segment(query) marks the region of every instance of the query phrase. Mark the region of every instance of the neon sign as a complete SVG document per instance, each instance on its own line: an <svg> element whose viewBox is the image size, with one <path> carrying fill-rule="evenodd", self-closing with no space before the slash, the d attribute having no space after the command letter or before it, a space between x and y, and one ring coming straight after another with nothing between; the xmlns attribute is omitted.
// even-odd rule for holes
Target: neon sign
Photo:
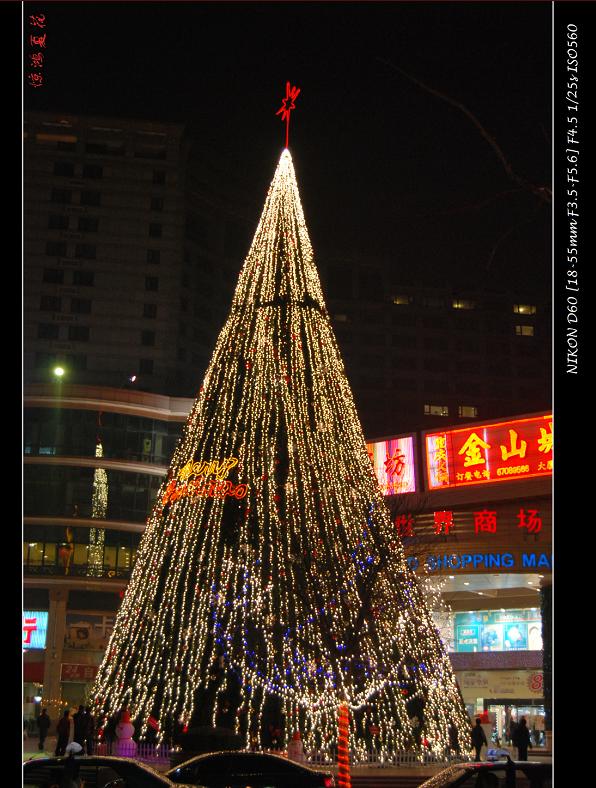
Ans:
<svg viewBox="0 0 596 788"><path fill-rule="evenodd" d="M414 452L414 442L412 436L408 436L389 440L365 444L372 462L379 484L384 495L395 495L416 491Z"/></svg>
<svg viewBox="0 0 596 788"><path fill-rule="evenodd" d="M23 611L22 617L23 641L23 649L45 649L48 620L48 611Z"/></svg>
<svg viewBox="0 0 596 788"><path fill-rule="evenodd" d="M233 497L239 500L245 497L248 489L246 484L234 484L225 478L238 463L238 458L230 457L220 461L216 460L200 461L196 462L190 461L180 470L176 479L170 481L161 500L163 505L185 497L207 497L218 498ZM212 475L216 478L208 478Z"/></svg>
<svg viewBox="0 0 596 788"><path fill-rule="evenodd" d="M552 455L553 445L552 414L530 418L470 427L442 432L425 434L426 463L428 486L430 490L503 481L519 478L528 478L552 475L553 460Z"/></svg>

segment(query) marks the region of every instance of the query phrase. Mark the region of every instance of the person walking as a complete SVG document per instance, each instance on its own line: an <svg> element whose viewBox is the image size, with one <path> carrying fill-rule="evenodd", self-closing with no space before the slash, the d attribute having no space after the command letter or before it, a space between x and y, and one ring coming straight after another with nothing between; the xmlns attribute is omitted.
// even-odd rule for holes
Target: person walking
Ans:
<svg viewBox="0 0 596 788"><path fill-rule="evenodd" d="M85 744L87 755L93 755L93 740L95 728L95 720L88 705L85 709Z"/></svg>
<svg viewBox="0 0 596 788"><path fill-rule="evenodd" d="M51 721L47 713L47 709L43 708L41 712L37 719L37 724L39 731L39 750L43 752L46 737L51 723Z"/></svg>
<svg viewBox="0 0 596 788"><path fill-rule="evenodd" d="M472 735L471 733L472 742L475 752L475 761L480 761L480 755L482 746L488 744L485 732L481 726L481 720L479 716L475 721L475 725L472 729Z"/></svg>
<svg viewBox="0 0 596 788"><path fill-rule="evenodd" d="M449 726L448 730L449 746L449 757L453 752L457 757L460 753L460 749L458 737L458 733L457 728L453 722Z"/></svg>
<svg viewBox="0 0 596 788"><path fill-rule="evenodd" d="M530 733L528 728L526 719L522 717L514 733L513 743L518 749L518 759L521 761L527 761L528 746L532 747L531 742Z"/></svg>
<svg viewBox="0 0 596 788"><path fill-rule="evenodd" d="M70 724L69 711L67 708L64 712L63 716L59 721L57 725L57 743L55 753L56 756L60 756L65 754L65 751L68 744L70 732Z"/></svg>
<svg viewBox="0 0 596 788"><path fill-rule="evenodd" d="M73 716L74 731L73 734L73 741L78 743L82 747L84 746L85 738L86 722L84 709L83 705L79 705L78 710Z"/></svg>

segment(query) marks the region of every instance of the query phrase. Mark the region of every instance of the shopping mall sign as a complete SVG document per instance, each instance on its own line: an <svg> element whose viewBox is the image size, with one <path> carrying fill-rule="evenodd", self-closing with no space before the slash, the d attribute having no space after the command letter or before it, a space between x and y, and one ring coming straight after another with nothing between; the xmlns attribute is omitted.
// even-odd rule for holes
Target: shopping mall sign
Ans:
<svg viewBox="0 0 596 788"><path fill-rule="evenodd" d="M483 425L474 425L459 429L428 433L424 435L428 489L432 490L552 475L553 420L552 414Z"/></svg>
<svg viewBox="0 0 596 788"><path fill-rule="evenodd" d="M46 637L48 621L48 611L23 611L22 618L23 640L23 649L45 649Z"/></svg>
<svg viewBox="0 0 596 788"><path fill-rule="evenodd" d="M371 443L366 443L366 447L369 455L383 495L395 495L412 492L416 490L414 451L414 439L412 435Z"/></svg>

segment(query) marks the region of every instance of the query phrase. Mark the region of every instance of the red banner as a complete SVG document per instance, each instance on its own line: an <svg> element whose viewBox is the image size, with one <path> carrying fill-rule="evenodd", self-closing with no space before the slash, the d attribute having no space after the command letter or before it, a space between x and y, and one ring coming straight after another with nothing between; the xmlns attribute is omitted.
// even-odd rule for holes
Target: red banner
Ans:
<svg viewBox="0 0 596 788"><path fill-rule="evenodd" d="M62 663L61 668L61 681L66 682L75 682L86 683L94 680L98 671L98 667L94 665L82 664Z"/></svg>
<svg viewBox="0 0 596 788"><path fill-rule="evenodd" d="M474 425L459 429L425 434L425 444L428 490L434 490L460 486L507 481L552 475L553 457L552 450L553 444L552 413L540 416L483 425Z"/></svg>

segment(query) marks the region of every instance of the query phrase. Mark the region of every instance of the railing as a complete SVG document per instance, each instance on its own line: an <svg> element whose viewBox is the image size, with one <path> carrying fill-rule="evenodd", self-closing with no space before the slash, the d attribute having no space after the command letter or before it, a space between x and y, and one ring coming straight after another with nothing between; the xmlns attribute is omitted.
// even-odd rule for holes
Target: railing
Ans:
<svg viewBox="0 0 596 788"><path fill-rule="evenodd" d="M97 755L116 755L126 757L130 757L152 764L164 763L169 765L169 760L171 748L168 744L157 745L150 742L133 742L128 746L121 744L123 743L102 741L100 742L95 742L93 752Z"/></svg>
<svg viewBox="0 0 596 788"><path fill-rule="evenodd" d="M387 768L425 766L430 765L447 766L453 763L469 762L472 756L438 755L434 753L419 753L411 751L398 751L388 754L373 750L363 752L350 752L350 763L352 767L364 767ZM95 742L94 749L94 754L101 755L117 755L129 757L151 764L168 764L172 748L166 744L157 745L150 742L134 742L128 747L124 747L120 742ZM334 768L337 760L333 754L327 751L311 751L305 752L304 763L316 767ZM284 751L275 751L276 755L287 756Z"/></svg>
<svg viewBox="0 0 596 788"><path fill-rule="evenodd" d="M364 766L380 768L411 767L425 765L435 765L446 766L452 763L469 762L472 758L467 755L462 756L454 755L440 755L433 753L419 753L411 751L397 751L388 754L373 750L363 752L350 752L350 764L355 767ZM305 753L305 759L308 764L315 766L334 766L337 760L331 753L323 751Z"/></svg>

